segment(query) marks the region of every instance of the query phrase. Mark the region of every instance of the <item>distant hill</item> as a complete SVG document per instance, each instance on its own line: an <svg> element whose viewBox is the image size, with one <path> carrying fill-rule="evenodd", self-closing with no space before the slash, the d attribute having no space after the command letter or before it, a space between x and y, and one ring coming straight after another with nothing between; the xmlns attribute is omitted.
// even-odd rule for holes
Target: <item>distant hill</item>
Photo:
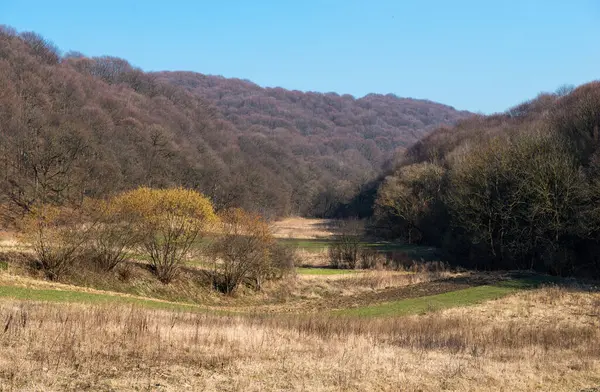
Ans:
<svg viewBox="0 0 600 392"><path fill-rule="evenodd" d="M376 176L395 153L411 145L437 126L455 123L472 114L464 111L457 111L452 107L430 101L398 97L392 94L385 95L373 94L357 99L350 95L327 93L292 91L281 88L263 88L249 81L189 72L155 72L157 80L182 87L214 105L225 118L245 135L239 141L253 144L257 141L262 144L272 143L284 151L291 161L298 159L309 165L311 172L321 172L318 177L310 180L311 200L304 213L326 216L334 212L338 204L347 202L357 193L359 188ZM252 151L253 147L248 146L245 151L259 160L265 160L261 150Z"/></svg>
<svg viewBox="0 0 600 392"><path fill-rule="evenodd" d="M309 93L273 88L262 88L250 82L187 72L144 73L124 60L112 57L88 58L74 51L64 55L48 41L34 33L19 33L4 26L0 31L0 162L2 169L0 203L26 209L36 201L63 203L79 200L84 196L100 196L141 185L160 187L180 185L197 189L210 196L217 207L239 206L271 216L292 214L325 216L332 213L337 205L351 199L364 183L376 176L397 150L410 145L440 124L451 124L469 115L447 106L427 101L371 94L359 100L347 95Z"/></svg>
<svg viewBox="0 0 600 392"><path fill-rule="evenodd" d="M227 119L241 129L247 129L258 125L251 131L260 132L270 129L289 130L314 141L324 141L335 149L339 149L330 139L339 139L360 144L365 140L372 140L380 151L385 152L401 147L410 145L421 138L425 130L441 124L451 124L471 113L459 112L452 107L430 101L398 97L392 94L385 95L373 94L357 99L350 95L339 95L335 93L324 93L292 91L281 88L263 88L249 81L212 76L189 72L161 72L156 74L159 80L183 87L200 97L208 100L221 110Z"/></svg>

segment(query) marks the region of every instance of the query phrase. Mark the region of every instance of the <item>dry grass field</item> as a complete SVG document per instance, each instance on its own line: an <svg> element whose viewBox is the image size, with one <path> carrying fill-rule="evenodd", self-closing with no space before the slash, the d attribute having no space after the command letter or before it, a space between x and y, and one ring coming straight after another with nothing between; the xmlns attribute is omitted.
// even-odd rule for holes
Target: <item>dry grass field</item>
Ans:
<svg viewBox="0 0 600 392"><path fill-rule="evenodd" d="M303 267L282 281L271 282L259 293L241 291L228 297L206 287L201 263L188 265L179 279L166 286L155 279L140 260L128 262L125 270L96 276L91 272L66 274L61 282L48 282L28 268L28 254L19 253L11 235L7 234L0 260L6 266L0 270L0 391L593 391L600 386L600 290L592 283L558 280L527 274L450 271L335 270L323 268L323 250L300 251ZM296 222L304 241L315 238L308 221Z"/></svg>
<svg viewBox="0 0 600 392"><path fill-rule="evenodd" d="M0 384L3 391L19 390L42 391L83 390L120 391L124 390L251 391L277 390L298 391L529 391L577 391L600 385L600 294L555 288L544 288L465 308L448 309L437 313L396 318L357 319L329 316L275 315L218 316L185 312L152 311L137 307L3 301L0 305Z"/></svg>
<svg viewBox="0 0 600 392"><path fill-rule="evenodd" d="M16 236L14 232L8 231L4 231L0 230L0 250L5 249L11 249L18 248L20 244L19 243L16 238Z"/></svg>
<svg viewBox="0 0 600 392"><path fill-rule="evenodd" d="M335 232L334 220L328 219L311 219L299 217L292 217L286 219L278 220L271 225L274 236L281 238L310 239L331 237Z"/></svg>

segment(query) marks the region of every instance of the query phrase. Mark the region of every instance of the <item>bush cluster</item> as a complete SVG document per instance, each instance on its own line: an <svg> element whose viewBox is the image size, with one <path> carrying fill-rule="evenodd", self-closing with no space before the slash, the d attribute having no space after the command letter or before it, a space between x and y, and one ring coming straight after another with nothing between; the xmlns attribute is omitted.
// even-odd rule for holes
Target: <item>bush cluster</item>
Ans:
<svg viewBox="0 0 600 392"><path fill-rule="evenodd" d="M265 281L281 278L294 268L294 254L278 245L274 240L267 224L260 216L237 209L227 210L218 215L214 212L210 200L196 191L181 188L165 189L154 189L142 187L105 200L85 200L80 206L71 208L48 205L35 206L21 221L21 230L27 242L31 244L41 267L50 279L57 279L80 259L84 259L98 271L109 272L125 261L133 251L141 253L149 260L149 267L160 281L167 284L176 278L182 266L195 250L200 249L209 236L213 241L204 251L214 262L212 272L215 286L226 293L233 293L240 284L247 283L259 291Z"/></svg>

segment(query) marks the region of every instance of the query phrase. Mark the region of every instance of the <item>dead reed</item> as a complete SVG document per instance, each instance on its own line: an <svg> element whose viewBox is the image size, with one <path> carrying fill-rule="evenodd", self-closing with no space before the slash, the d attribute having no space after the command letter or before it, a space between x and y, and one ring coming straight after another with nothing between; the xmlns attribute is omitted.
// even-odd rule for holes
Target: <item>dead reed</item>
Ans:
<svg viewBox="0 0 600 392"><path fill-rule="evenodd" d="M140 308L17 302L1 302L0 307L0 390L225 390L349 391L354 390L535 390L556 391L581 389L600 385L600 339L599 294L547 288L468 308L452 309L430 315L388 319L363 319L302 315L251 315L235 317L148 310Z"/></svg>

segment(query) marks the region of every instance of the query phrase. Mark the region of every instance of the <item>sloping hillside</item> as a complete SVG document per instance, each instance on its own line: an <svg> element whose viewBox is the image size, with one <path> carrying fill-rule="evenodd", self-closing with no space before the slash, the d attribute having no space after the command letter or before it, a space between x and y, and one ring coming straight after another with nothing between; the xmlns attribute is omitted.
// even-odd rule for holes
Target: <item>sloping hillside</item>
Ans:
<svg viewBox="0 0 600 392"><path fill-rule="evenodd" d="M181 185L199 190L211 197L217 208L235 205L267 215L328 215L340 203L351 198L365 182L375 176L394 151L415 141L434 125L454 122L467 114L446 106L429 102L372 95L357 100L352 97L261 88L248 82L189 73L145 73L121 59L110 57L90 58L71 52L64 55L48 41L34 33L20 33L4 26L0 31L0 161L2 168L0 204L26 210L36 202L66 203L80 200L84 196L100 196L141 185L160 187Z"/></svg>
<svg viewBox="0 0 600 392"><path fill-rule="evenodd" d="M552 94L546 93L500 114L473 117L460 122L456 126L437 130L421 140L398 157L398 164L392 175L388 176L379 189L375 209L382 232L393 237L400 237L409 242L439 246L458 263L471 267L495 269L530 269L562 275L600 276L600 211L598 207L600 198L600 82L596 81L573 88L563 88Z"/></svg>
<svg viewBox="0 0 600 392"><path fill-rule="evenodd" d="M277 88L263 88L249 81L219 77L188 72L162 72L157 74L159 79L186 88L200 97L208 100L217 106L226 117L240 129L249 129L254 126L252 131L259 132L271 129L294 131L314 143L323 142L334 150L339 150L344 143L354 143L359 146L366 141L372 140L375 148L384 153L399 147L410 145L423 136L423 131L440 124L450 124L468 115L468 112L458 112L452 107L429 101L398 97L392 94L385 95L373 94L357 99L350 95L339 95L335 93L323 93L293 91ZM381 156L373 156L366 153L365 157L375 163L381 163ZM369 148L363 148L362 154Z"/></svg>

